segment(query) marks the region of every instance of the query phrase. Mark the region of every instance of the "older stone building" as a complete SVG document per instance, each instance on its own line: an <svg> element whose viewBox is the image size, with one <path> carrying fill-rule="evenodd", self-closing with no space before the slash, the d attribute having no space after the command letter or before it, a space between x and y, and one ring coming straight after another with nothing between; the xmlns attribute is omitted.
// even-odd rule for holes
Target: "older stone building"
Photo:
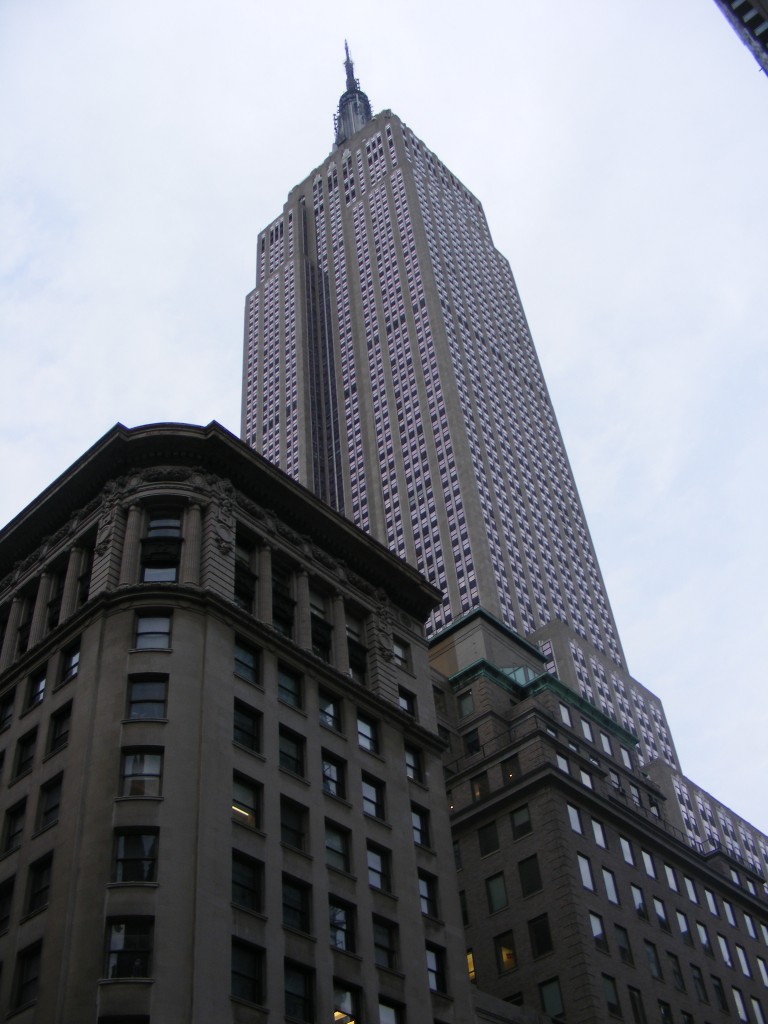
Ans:
<svg viewBox="0 0 768 1024"><path fill-rule="evenodd" d="M0 533L0 613L2 617L0 845L0 1012L21 1022L118 1024L295 1021L463 1022L474 1020L444 794L442 763L423 623L440 596L411 569L214 423L205 428L167 424L132 429L116 426Z"/></svg>

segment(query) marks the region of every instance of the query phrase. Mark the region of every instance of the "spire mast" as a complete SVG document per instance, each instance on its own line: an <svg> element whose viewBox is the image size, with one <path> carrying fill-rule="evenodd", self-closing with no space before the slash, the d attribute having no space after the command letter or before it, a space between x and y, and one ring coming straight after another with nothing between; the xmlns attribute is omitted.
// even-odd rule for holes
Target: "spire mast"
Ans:
<svg viewBox="0 0 768 1024"><path fill-rule="evenodd" d="M354 75L354 64L351 57L348 44L345 39L345 56L346 90L341 96L338 107L338 111L334 118L335 136L335 149L350 138L366 124L372 117L371 107L367 96L360 88L359 82Z"/></svg>

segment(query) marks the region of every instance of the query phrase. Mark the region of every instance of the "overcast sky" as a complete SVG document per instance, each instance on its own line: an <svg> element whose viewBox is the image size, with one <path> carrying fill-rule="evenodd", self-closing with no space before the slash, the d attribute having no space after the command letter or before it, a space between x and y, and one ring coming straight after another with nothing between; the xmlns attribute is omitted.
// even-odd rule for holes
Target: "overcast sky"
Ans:
<svg viewBox="0 0 768 1024"><path fill-rule="evenodd" d="M765 830L768 716L761 652L768 636L766 262L768 235L768 81L711 0L475 0L393 0L355 3L163 0L2 0L0 18L0 523L10 519L118 420L129 426L164 420L220 423L239 434L243 299L254 283L256 233L279 213L289 189L326 158L333 140L332 116L343 85L343 41L348 37L359 78L375 109L393 108L483 202L496 245L511 261L559 418L632 673L663 699L685 773Z"/></svg>

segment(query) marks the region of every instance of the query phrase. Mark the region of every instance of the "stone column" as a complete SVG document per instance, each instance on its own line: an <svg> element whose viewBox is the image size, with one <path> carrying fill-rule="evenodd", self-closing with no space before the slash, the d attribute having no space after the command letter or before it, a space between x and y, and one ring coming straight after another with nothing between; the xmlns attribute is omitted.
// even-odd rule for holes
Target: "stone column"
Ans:
<svg viewBox="0 0 768 1024"><path fill-rule="evenodd" d="M70 551L62 592L62 599L59 617L59 622L63 621L76 611L79 586L79 580L82 563L82 548L75 546Z"/></svg>
<svg viewBox="0 0 768 1024"><path fill-rule="evenodd" d="M198 503L194 503L187 509L184 521L184 538L181 556L180 575L180 584L200 585L201 544L201 508Z"/></svg>
<svg viewBox="0 0 768 1024"><path fill-rule="evenodd" d="M312 646L311 621L309 579L306 571L299 571L296 576L296 632L295 636L298 646L306 650L311 650Z"/></svg>
<svg viewBox="0 0 768 1024"><path fill-rule="evenodd" d="M333 597L332 602L333 646L332 660L335 667L345 675L349 673L349 654L347 640L345 607L343 595L337 592Z"/></svg>
<svg viewBox="0 0 768 1024"><path fill-rule="evenodd" d="M39 642L45 634L47 618L48 605L51 587L51 577L49 573L45 572L40 576L30 628L29 647Z"/></svg>
<svg viewBox="0 0 768 1024"><path fill-rule="evenodd" d="M15 657L18 633L24 603L22 597L16 596L12 601L9 617L0 655L0 672L11 665Z"/></svg>
<svg viewBox="0 0 768 1024"><path fill-rule="evenodd" d="M119 581L119 585L130 585L138 582L141 518L142 520L142 508L136 504L132 504L129 508L124 538Z"/></svg>

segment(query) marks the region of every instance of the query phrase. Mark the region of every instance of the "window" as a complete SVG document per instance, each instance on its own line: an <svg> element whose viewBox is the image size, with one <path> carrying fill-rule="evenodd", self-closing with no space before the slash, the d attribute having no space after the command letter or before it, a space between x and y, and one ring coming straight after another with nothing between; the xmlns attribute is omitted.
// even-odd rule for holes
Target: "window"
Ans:
<svg viewBox="0 0 768 1024"><path fill-rule="evenodd" d="M303 703L302 684L302 679L300 675L281 665L278 665L278 675L277 679L278 691L278 699L282 702L290 706L297 708L301 708Z"/></svg>
<svg viewBox="0 0 768 1024"><path fill-rule="evenodd" d="M41 830L58 822L60 809L62 784L62 774L44 784L40 789L37 817L37 829Z"/></svg>
<svg viewBox="0 0 768 1024"><path fill-rule="evenodd" d="M688 945L693 946L693 939L688 920L686 915L680 911L676 911L676 917L681 936L684 942Z"/></svg>
<svg viewBox="0 0 768 1024"><path fill-rule="evenodd" d="M157 829L143 829L123 829L116 831L114 839L112 881L119 883L156 882L158 843L158 834Z"/></svg>
<svg viewBox="0 0 768 1024"><path fill-rule="evenodd" d="M307 850L308 840L308 813L307 808L284 797L281 800L281 842L286 845L302 851Z"/></svg>
<svg viewBox="0 0 768 1024"><path fill-rule="evenodd" d="M413 839L416 844L426 847L430 847L429 812L413 804L411 806L411 812Z"/></svg>
<svg viewBox="0 0 768 1024"><path fill-rule="evenodd" d="M762 1009L762 1006L759 1000L755 997L751 997L750 1001L756 1024L766 1024L766 1019Z"/></svg>
<svg viewBox="0 0 768 1024"><path fill-rule="evenodd" d="M310 911L311 905L311 888L299 880L284 874L282 878L282 915L283 925L292 929L306 933L310 933L311 917Z"/></svg>
<svg viewBox="0 0 768 1024"><path fill-rule="evenodd" d="M329 795L342 799L346 797L345 762L324 749L322 755L322 783L323 791Z"/></svg>
<svg viewBox="0 0 768 1024"><path fill-rule="evenodd" d="M556 762L559 769L565 773L569 775L569 765L568 761L566 757L558 753L556 756Z"/></svg>
<svg viewBox="0 0 768 1024"><path fill-rule="evenodd" d="M594 742L594 739L592 730L591 725L586 719L582 718L581 723L582 733L585 739L591 742Z"/></svg>
<svg viewBox="0 0 768 1024"><path fill-rule="evenodd" d="M713 948L706 928L704 924L700 922L697 922L697 930L699 938L703 951L710 957L714 956Z"/></svg>
<svg viewBox="0 0 768 1024"><path fill-rule="evenodd" d="M619 836L620 844L623 857L626 863L632 866L635 866L635 861L633 849L629 840L622 836Z"/></svg>
<svg viewBox="0 0 768 1024"><path fill-rule="evenodd" d="M31 770L34 759L37 735L37 726L19 739L17 743L14 765L14 779L22 775Z"/></svg>
<svg viewBox="0 0 768 1024"><path fill-rule="evenodd" d="M482 772L470 780L470 788L473 801L477 801L488 795L490 791L489 786L488 777L486 772Z"/></svg>
<svg viewBox="0 0 768 1024"><path fill-rule="evenodd" d="M29 678L27 686L27 693L25 706L25 710L29 710L42 702L45 694L46 680L46 675L45 670L36 673Z"/></svg>
<svg viewBox="0 0 768 1024"><path fill-rule="evenodd" d="M304 776L305 752L305 742L302 736L280 725L279 730L279 767L299 776Z"/></svg>
<svg viewBox="0 0 768 1024"><path fill-rule="evenodd" d="M347 983L334 980L333 1011L333 1021L337 1024L355 1024L360 1020L361 1008L361 1000L359 990L348 987Z"/></svg>
<svg viewBox="0 0 768 1024"><path fill-rule="evenodd" d="M273 559L272 566L272 626L279 634L291 638L293 631L295 604L292 594L292 574L290 568L286 565L280 565Z"/></svg>
<svg viewBox="0 0 768 1024"><path fill-rule="evenodd" d="M620 902L616 885L615 876L613 872L607 868L603 868L602 871L603 879L608 900L617 906Z"/></svg>
<svg viewBox="0 0 768 1024"><path fill-rule="evenodd" d="M497 967L500 974L517 968L517 959L513 931L508 931L494 938L494 943Z"/></svg>
<svg viewBox="0 0 768 1024"><path fill-rule="evenodd" d="M659 1016L660 1024L673 1024L673 1018L671 1008L669 1004L662 1000L658 1000Z"/></svg>
<svg viewBox="0 0 768 1024"><path fill-rule="evenodd" d="M445 961L445 952L442 948L429 943L426 947L426 963L428 983L430 991L439 992L447 992Z"/></svg>
<svg viewBox="0 0 768 1024"><path fill-rule="evenodd" d="M728 1003L725 994L724 988L720 979L716 976L710 974L710 980L713 991L715 995L715 1001L719 1009L727 1013L729 1010Z"/></svg>
<svg viewBox="0 0 768 1024"><path fill-rule="evenodd" d="M538 858L535 854L518 862L518 870L522 895L527 896L542 889L542 881L538 862Z"/></svg>
<svg viewBox="0 0 768 1024"><path fill-rule="evenodd" d="M391 866L391 853L387 850L369 843L367 847L367 857L368 879L370 887L381 891L390 892L392 887Z"/></svg>
<svg viewBox="0 0 768 1024"><path fill-rule="evenodd" d="M655 944L646 939L644 946L649 969L653 977L658 980L662 979L662 973L657 951Z"/></svg>
<svg viewBox="0 0 768 1024"><path fill-rule="evenodd" d="M548 916L546 913L528 921L528 931L532 957L535 959L546 954L552 950L553 946L550 929L548 921Z"/></svg>
<svg viewBox="0 0 768 1024"><path fill-rule="evenodd" d="M232 850L232 865L231 898L232 903L252 911L259 912L263 911L263 898L264 868L261 862L237 850Z"/></svg>
<svg viewBox="0 0 768 1024"><path fill-rule="evenodd" d="M735 1006L737 1010L739 1021L743 1024L748 1024L749 1018L743 996L740 990L736 987L732 987L732 992Z"/></svg>
<svg viewBox="0 0 768 1024"><path fill-rule="evenodd" d="M644 894L641 888L633 884L630 886L633 905L638 917L645 919L647 919L648 915Z"/></svg>
<svg viewBox="0 0 768 1024"><path fill-rule="evenodd" d="M326 862L328 866L347 873L350 871L350 853L349 832L345 829L326 819L325 826L325 850Z"/></svg>
<svg viewBox="0 0 768 1024"><path fill-rule="evenodd" d="M70 701L51 715L49 725L47 750L49 754L61 749L67 745L69 737L72 707L72 702Z"/></svg>
<svg viewBox="0 0 768 1024"><path fill-rule="evenodd" d="M612 756L612 749L609 736L605 732L601 731L600 734L600 740L603 751L610 756Z"/></svg>
<svg viewBox="0 0 768 1024"><path fill-rule="evenodd" d="M354 681L361 684L365 682L367 669L367 648L365 644L365 624L363 620L347 613L346 627L349 665L349 674Z"/></svg>
<svg viewBox="0 0 768 1024"><path fill-rule="evenodd" d="M137 675L129 677L128 684L127 710L126 714L128 719L164 719L166 715L167 685L168 676L154 676Z"/></svg>
<svg viewBox="0 0 768 1024"><path fill-rule="evenodd" d="M378 1010L380 1024L403 1024L403 1016L400 1007L399 1007L379 999Z"/></svg>
<svg viewBox="0 0 768 1024"><path fill-rule="evenodd" d="M362 774L362 795L363 809L364 813L373 817L383 820L385 819L384 783L370 775Z"/></svg>
<svg viewBox="0 0 768 1024"><path fill-rule="evenodd" d="M465 755L470 756L476 754L481 750L481 746L478 729L471 729L462 736Z"/></svg>
<svg viewBox="0 0 768 1024"><path fill-rule="evenodd" d="M699 901L694 881L689 876L684 876L684 882L687 894L691 902L698 904Z"/></svg>
<svg viewBox="0 0 768 1024"><path fill-rule="evenodd" d="M257 650L238 638L236 638L234 648L234 674L251 684L255 685L259 684L259 655Z"/></svg>
<svg viewBox="0 0 768 1024"><path fill-rule="evenodd" d="M0 883L0 933L4 933L8 930L10 919L15 879L12 877Z"/></svg>
<svg viewBox="0 0 768 1024"><path fill-rule="evenodd" d="M160 796L161 789L163 753L161 749L151 748L143 749L124 749L122 756L120 795L124 797L133 797Z"/></svg>
<svg viewBox="0 0 768 1024"><path fill-rule="evenodd" d="M395 636L393 639L392 653L394 662L398 667L407 671L411 670L410 646L404 641ZM406 707L402 710L408 710Z"/></svg>
<svg viewBox="0 0 768 1024"><path fill-rule="evenodd" d="M670 889L675 892L679 892L679 889L676 874L674 869L670 864L665 864L664 866L666 878Z"/></svg>
<svg viewBox="0 0 768 1024"><path fill-rule="evenodd" d="M719 934L717 936L718 942L723 960L728 967L732 967L733 963L728 942L726 938L723 935Z"/></svg>
<svg viewBox="0 0 768 1024"><path fill-rule="evenodd" d="M499 849L499 843L497 825L495 820L479 828L477 832L480 856L485 856Z"/></svg>
<svg viewBox="0 0 768 1024"><path fill-rule="evenodd" d="M745 912L743 914L746 930L750 937L757 940L757 933L754 920L751 915Z"/></svg>
<svg viewBox="0 0 768 1024"><path fill-rule="evenodd" d="M517 840L531 833L532 831L532 824L528 805L524 805L512 811L510 816L511 820L513 839Z"/></svg>
<svg viewBox="0 0 768 1024"><path fill-rule="evenodd" d="M398 704L401 710L412 717L416 718L416 698L414 694L401 687L398 690Z"/></svg>
<svg viewBox="0 0 768 1024"><path fill-rule="evenodd" d="M505 881L503 871L486 879L485 884L489 913L494 913L502 909L507 906L507 897Z"/></svg>
<svg viewBox="0 0 768 1024"><path fill-rule="evenodd" d="M589 912L589 919L591 931L596 948L604 952L608 952L608 943L603 921L602 917L594 912Z"/></svg>
<svg viewBox="0 0 768 1024"><path fill-rule="evenodd" d="M519 760L519 755L514 754L501 761L500 767L502 778L502 785L509 785L519 778L521 774Z"/></svg>
<svg viewBox="0 0 768 1024"><path fill-rule="evenodd" d="M265 959L264 951L249 943L233 938L231 948L231 993L233 997L257 1004L263 1003L265 999L265 973L264 969Z"/></svg>
<svg viewBox="0 0 768 1024"><path fill-rule="evenodd" d="M9 727L13 717L14 706L15 702L15 689L4 695L0 701L0 731L3 731Z"/></svg>
<svg viewBox="0 0 768 1024"><path fill-rule="evenodd" d="M261 728L262 718L261 714L245 702L235 699L233 717L233 742L250 750L257 753L261 751Z"/></svg>
<svg viewBox="0 0 768 1024"><path fill-rule="evenodd" d="M42 909L48 905L51 880L53 854L49 853L31 865L29 869L26 908L26 913L31 914Z"/></svg>
<svg viewBox="0 0 768 1024"><path fill-rule="evenodd" d="M702 971L697 965L692 963L689 965L691 972L697 997L700 1002L709 1003Z"/></svg>
<svg viewBox="0 0 768 1024"><path fill-rule="evenodd" d="M378 723L364 715L358 714L357 724L358 742L361 748L372 753L377 753L379 748L378 739Z"/></svg>
<svg viewBox="0 0 768 1024"><path fill-rule="evenodd" d="M17 956L11 1003L12 1009L19 1009L35 1001L38 997L40 977L42 943L38 942L33 945L21 950Z"/></svg>
<svg viewBox="0 0 768 1024"><path fill-rule="evenodd" d="M602 976L603 990L609 1014L618 1017L623 1017L622 1013L616 984L614 977L603 974Z"/></svg>
<svg viewBox="0 0 768 1024"><path fill-rule="evenodd" d="M457 696L457 708L459 717L466 717L474 712L474 703L471 689Z"/></svg>
<svg viewBox="0 0 768 1024"><path fill-rule="evenodd" d="M756 957L758 967L763 984L766 987L768 987L768 964L760 957Z"/></svg>
<svg viewBox="0 0 768 1024"><path fill-rule="evenodd" d="M630 1006L632 1011L634 1024L648 1024L644 1008L640 991L632 987L628 987L628 992L630 1000Z"/></svg>
<svg viewBox="0 0 768 1024"><path fill-rule="evenodd" d="M568 707L560 702L559 706L560 718L563 724L571 728L572 724L570 711Z"/></svg>
<svg viewBox="0 0 768 1024"><path fill-rule="evenodd" d="M734 912L732 904L728 900L724 899L722 900L726 919L731 926L735 927L737 926Z"/></svg>
<svg viewBox="0 0 768 1024"><path fill-rule="evenodd" d="M395 970L397 965L396 927L393 923L382 918L374 917L373 924L374 958L377 966Z"/></svg>
<svg viewBox="0 0 768 1024"><path fill-rule="evenodd" d="M706 888L704 890L706 903L711 913L716 916L719 916L719 913L714 893L710 889Z"/></svg>
<svg viewBox="0 0 768 1024"><path fill-rule="evenodd" d="M562 997L558 978L554 978L539 984L539 993L543 1011L551 1017L556 1018L561 1017L564 1012Z"/></svg>
<svg viewBox="0 0 768 1024"><path fill-rule="evenodd" d="M630 794L633 802L637 807L642 806L642 800L639 788L630 782L629 786Z"/></svg>
<svg viewBox="0 0 768 1024"><path fill-rule="evenodd" d="M630 943L628 931L622 925L614 924L614 931L621 961L628 964L634 964L634 959Z"/></svg>
<svg viewBox="0 0 768 1024"><path fill-rule="evenodd" d="M329 934L331 947L348 952L354 952L356 947L355 936L355 912L352 906L332 895L329 898Z"/></svg>
<svg viewBox="0 0 768 1024"><path fill-rule="evenodd" d="M568 804L567 807L569 822L572 830L579 834L583 834L583 830L580 812L575 806Z"/></svg>
<svg viewBox="0 0 768 1024"><path fill-rule="evenodd" d="M142 581L147 583L170 582L177 582L181 545L181 517L178 511L150 511L147 533L141 542Z"/></svg>
<svg viewBox="0 0 768 1024"><path fill-rule="evenodd" d="M653 904L658 924L664 931L671 932L671 927L664 903L661 899L654 897L653 900Z"/></svg>
<svg viewBox="0 0 768 1024"><path fill-rule="evenodd" d="M106 950L105 977L110 979L123 978L150 977L152 972L153 926L153 919L145 917L128 917L130 918L112 919L108 922L106 932Z"/></svg>
<svg viewBox="0 0 768 1024"><path fill-rule="evenodd" d="M319 713L320 723L325 726L338 732L341 731L341 700L334 695L330 694L327 691L319 690Z"/></svg>
<svg viewBox="0 0 768 1024"><path fill-rule="evenodd" d="M410 779L417 782L423 782L423 760L422 753L419 749L406 745L404 751L406 775Z"/></svg>
<svg viewBox="0 0 768 1024"><path fill-rule="evenodd" d="M243 536L241 530L238 526L236 533L234 590L233 595L235 605L248 613L253 613L255 601L257 576L252 570L252 563L254 556L254 544Z"/></svg>
<svg viewBox="0 0 768 1024"><path fill-rule="evenodd" d="M234 820L240 824L252 828L261 828L261 785L245 776L235 773L233 779L232 815Z"/></svg>
<svg viewBox="0 0 768 1024"><path fill-rule="evenodd" d="M79 669L80 651L80 644L79 640L75 645L71 645L63 651L61 664L59 685L66 683L77 675Z"/></svg>
<svg viewBox="0 0 768 1024"><path fill-rule="evenodd" d="M641 853L645 870L649 877L656 879L656 871L654 862L651 854L647 850L642 850Z"/></svg>
<svg viewBox="0 0 768 1024"><path fill-rule="evenodd" d="M595 885L592 873L590 861L587 857L579 854L577 860L582 884L587 890L595 891Z"/></svg>
<svg viewBox="0 0 768 1024"><path fill-rule="evenodd" d="M155 613L157 614L138 615L136 621L136 628L135 645L136 649L169 649L171 633L171 614Z"/></svg>
<svg viewBox="0 0 768 1024"><path fill-rule="evenodd" d="M435 876L419 869L418 876L418 887L421 913L434 918L438 917L437 887L437 880Z"/></svg>
<svg viewBox="0 0 768 1024"><path fill-rule="evenodd" d="M310 603L311 643L313 652L317 657L326 662L330 662L332 649L333 627L328 620L325 595L312 588L309 595Z"/></svg>
<svg viewBox="0 0 768 1024"><path fill-rule="evenodd" d="M625 767L632 770L632 759L630 751L621 745L620 749L622 761Z"/></svg>
<svg viewBox="0 0 768 1024"><path fill-rule="evenodd" d="M597 845L603 849L607 849L607 841L603 825L598 821L592 818L592 826L594 838Z"/></svg>

